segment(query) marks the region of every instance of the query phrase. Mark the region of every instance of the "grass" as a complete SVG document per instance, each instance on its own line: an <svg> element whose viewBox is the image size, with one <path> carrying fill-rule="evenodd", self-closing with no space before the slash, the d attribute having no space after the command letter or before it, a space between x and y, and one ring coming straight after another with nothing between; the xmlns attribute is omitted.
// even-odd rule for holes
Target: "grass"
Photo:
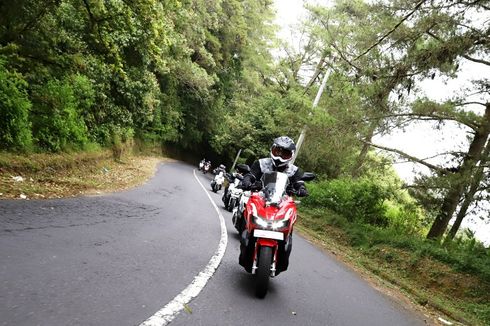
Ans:
<svg viewBox="0 0 490 326"><path fill-rule="evenodd" d="M467 247L463 245L444 246L427 241L416 235L403 235L394 230L378 228L362 224L350 223L340 215L326 209L310 209L302 207L298 225L301 231L313 238L322 246L333 252L348 263L377 276L404 292L416 303L427 308L437 310L455 321L468 325L490 325L490 258L489 249L476 246Z"/></svg>
<svg viewBox="0 0 490 326"><path fill-rule="evenodd" d="M110 191L117 191L138 185L142 183L155 173L156 164L163 159L155 156L127 155L120 160L115 161L111 150L99 150L88 152L57 154L40 154L22 155L0 152L0 198L21 199L19 198L35 199L70 197L100 193ZM23 181L16 181L15 177L21 177Z"/></svg>

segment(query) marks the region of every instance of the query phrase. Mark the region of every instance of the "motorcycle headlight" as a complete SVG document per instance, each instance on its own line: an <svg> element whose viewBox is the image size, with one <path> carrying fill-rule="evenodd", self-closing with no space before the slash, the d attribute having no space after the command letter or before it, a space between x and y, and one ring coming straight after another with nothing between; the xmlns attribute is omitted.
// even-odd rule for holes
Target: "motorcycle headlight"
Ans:
<svg viewBox="0 0 490 326"><path fill-rule="evenodd" d="M252 210L253 222L257 225L261 227L266 229L279 230L283 229L287 227L291 218L293 214L293 210L291 209L290 209L284 214L284 218L279 220L270 221L263 218L258 215L255 205L252 205Z"/></svg>
<svg viewBox="0 0 490 326"><path fill-rule="evenodd" d="M253 215L253 222L257 225L265 229L279 230L284 228L288 226L289 222L289 218L285 218L280 220L270 221L262 218L256 215Z"/></svg>
<svg viewBox="0 0 490 326"><path fill-rule="evenodd" d="M289 223L289 219L284 219L282 220L274 221L271 226L273 230L281 229L287 227L288 223Z"/></svg>
<svg viewBox="0 0 490 326"><path fill-rule="evenodd" d="M269 225L268 221L256 215L253 215L253 219L254 223L263 228L268 228L269 226Z"/></svg>
<svg viewBox="0 0 490 326"><path fill-rule="evenodd" d="M273 230L275 230L282 229L287 227L291 218L293 214L293 210L291 209L289 209L284 216L284 218L282 219L273 221L271 226Z"/></svg>

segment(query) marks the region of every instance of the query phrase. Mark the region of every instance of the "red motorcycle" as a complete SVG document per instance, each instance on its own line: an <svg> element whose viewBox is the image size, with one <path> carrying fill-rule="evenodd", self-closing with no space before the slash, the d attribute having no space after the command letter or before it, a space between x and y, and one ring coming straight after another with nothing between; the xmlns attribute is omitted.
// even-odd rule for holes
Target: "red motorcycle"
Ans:
<svg viewBox="0 0 490 326"><path fill-rule="evenodd" d="M239 262L248 272L256 275L256 286L255 293L257 297L262 298L267 294L270 277L275 277L281 272L286 270L289 264L289 256L292 246L292 237L293 227L297 217L296 203L290 195L294 194L294 186L289 184L289 179L286 174L277 172L264 173L261 179L261 191L252 193L245 207L243 217L245 221L245 227L241 233L241 250ZM312 173L305 173L301 182L313 180L316 176Z"/></svg>

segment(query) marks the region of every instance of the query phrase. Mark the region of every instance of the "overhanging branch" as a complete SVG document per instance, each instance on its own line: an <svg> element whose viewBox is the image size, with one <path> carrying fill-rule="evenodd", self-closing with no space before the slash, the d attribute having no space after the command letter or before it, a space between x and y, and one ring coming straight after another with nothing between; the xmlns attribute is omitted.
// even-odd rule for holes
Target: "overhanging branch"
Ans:
<svg viewBox="0 0 490 326"><path fill-rule="evenodd" d="M382 116L371 118L374 119L399 118L413 118L416 120L428 121L432 120L441 121L445 120L454 121L464 125L474 130L475 130L480 126L472 121L463 121L455 117L440 115L432 113L399 113L397 114L387 114Z"/></svg>
<svg viewBox="0 0 490 326"><path fill-rule="evenodd" d="M467 55L463 55L461 56L468 60L473 62L480 63L485 65L490 66L490 62L485 60L474 58Z"/></svg>
<svg viewBox="0 0 490 326"><path fill-rule="evenodd" d="M425 166L439 173L444 175L448 173L449 172L445 169L429 163L422 160L418 158L401 151L396 149L390 148L375 144L372 143L364 140L360 140L364 143L379 149L385 150L386 151L395 153L413 162L415 162Z"/></svg>

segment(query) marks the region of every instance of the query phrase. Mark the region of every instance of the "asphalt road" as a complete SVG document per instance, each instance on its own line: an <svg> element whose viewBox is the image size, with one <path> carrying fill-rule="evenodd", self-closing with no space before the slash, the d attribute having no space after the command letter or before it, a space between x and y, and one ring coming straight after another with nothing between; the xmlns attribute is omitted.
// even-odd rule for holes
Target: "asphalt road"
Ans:
<svg viewBox="0 0 490 326"><path fill-rule="evenodd" d="M183 290L208 263L218 247L221 231L217 213L193 174L193 167L179 163L167 163L160 166L155 177L143 186L132 190L103 196L72 199L36 201L0 201L0 325L138 325L164 306ZM200 294L172 321L172 325L425 325L423 317L408 310L373 288L354 273L295 234L289 270L271 281L268 295L262 300L255 298L253 278L238 265L239 239L231 224L231 214L222 209L221 194L213 194L209 189L209 176L198 175L199 179L204 183L226 220L228 235L228 246L220 266Z"/></svg>

